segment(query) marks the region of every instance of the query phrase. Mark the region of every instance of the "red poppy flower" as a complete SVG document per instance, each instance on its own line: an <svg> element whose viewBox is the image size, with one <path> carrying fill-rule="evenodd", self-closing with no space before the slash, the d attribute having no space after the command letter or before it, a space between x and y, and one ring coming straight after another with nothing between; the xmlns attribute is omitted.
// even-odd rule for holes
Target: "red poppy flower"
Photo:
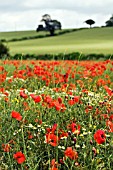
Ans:
<svg viewBox="0 0 113 170"><path fill-rule="evenodd" d="M66 156L73 160L77 159L78 157L78 153L76 151L71 148L73 147L67 147L67 148L64 153L65 155Z"/></svg>
<svg viewBox="0 0 113 170"><path fill-rule="evenodd" d="M51 166L52 166L50 170L57 170L59 169L56 167L60 165L54 160L56 159L52 159L51 162Z"/></svg>
<svg viewBox="0 0 113 170"><path fill-rule="evenodd" d="M58 170L58 168L54 167L53 167L49 170Z"/></svg>
<svg viewBox="0 0 113 170"><path fill-rule="evenodd" d="M12 118L14 118L19 121L23 120L22 119L22 117L20 113L15 111L13 111L11 112Z"/></svg>
<svg viewBox="0 0 113 170"><path fill-rule="evenodd" d="M48 103L48 104L52 102L52 100L51 96L48 95L44 97L44 102Z"/></svg>
<svg viewBox="0 0 113 170"><path fill-rule="evenodd" d="M104 143L106 139L106 136L104 131L99 129L99 130L96 131L94 135L94 138L97 143L100 144Z"/></svg>
<svg viewBox="0 0 113 170"><path fill-rule="evenodd" d="M65 105L62 103L57 102L59 101L54 101L54 106L57 112L58 111L64 112L66 109Z"/></svg>
<svg viewBox="0 0 113 170"><path fill-rule="evenodd" d="M59 139L62 139L66 137L67 138L68 137L68 133L63 131L61 128L58 132L59 132Z"/></svg>
<svg viewBox="0 0 113 170"><path fill-rule="evenodd" d="M62 98L60 97L58 97L58 102L61 103L62 103Z"/></svg>
<svg viewBox="0 0 113 170"><path fill-rule="evenodd" d="M109 118L110 121L113 121L113 114L111 114Z"/></svg>
<svg viewBox="0 0 113 170"><path fill-rule="evenodd" d="M109 88L109 87L105 85L104 87L109 96L113 96L113 90Z"/></svg>
<svg viewBox="0 0 113 170"><path fill-rule="evenodd" d="M33 137L32 133L30 131L26 132L28 133L28 139L32 139Z"/></svg>
<svg viewBox="0 0 113 170"><path fill-rule="evenodd" d="M70 105L74 105L75 103L76 102L72 99L68 101L69 106Z"/></svg>
<svg viewBox="0 0 113 170"><path fill-rule="evenodd" d="M62 110L61 109L61 104L57 101L55 102L54 103L55 109L58 111Z"/></svg>
<svg viewBox="0 0 113 170"><path fill-rule="evenodd" d="M47 133L53 133L54 135L55 130L56 130L58 125L56 123L51 127L53 128L46 128Z"/></svg>
<svg viewBox="0 0 113 170"><path fill-rule="evenodd" d="M24 91L20 91L20 96L25 99L29 98L28 97L27 94L24 93Z"/></svg>
<svg viewBox="0 0 113 170"><path fill-rule="evenodd" d="M107 114L101 114L100 117L104 119L108 119L109 117L109 115Z"/></svg>
<svg viewBox="0 0 113 170"><path fill-rule="evenodd" d="M80 125L73 122L66 127L74 133L74 134L78 134L79 136L81 127Z"/></svg>
<svg viewBox="0 0 113 170"><path fill-rule="evenodd" d="M30 95L35 102L35 103L39 103L41 100L42 99L41 96L32 94Z"/></svg>
<svg viewBox="0 0 113 170"><path fill-rule="evenodd" d="M39 103L41 100L41 96L35 96L34 101L36 102L34 103Z"/></svg>
<svg viewBox="0 0 113 170"><path fill-rule="evenodd" d="M107 121L106 122L106 126L110 129L107 131L112 132L113 132L113 122L109 120Z"/></svg>
<svg viewBox="0 0 113 170"><path fill-rule="evenodd" d="M57 146L58 141L58 137L55 135L51 133L47 134L46 135L46 143L48 143L53 146Z"/></svg>
<svg viewBox="0 0 113 170"><path fill-rule="evenodd" d="M76 102L74 103L78 103L80 99L80 96L74 96L74 99L72 99Z"/></svg>
<svg viewBox="0 0 113 170"><path fill-rule="evenodd" d="M21 163L25 162L26 159L24 154L20 151L18 152L16 152L13 156L14 160L15 158L18 164L23 164Z"/></svg>

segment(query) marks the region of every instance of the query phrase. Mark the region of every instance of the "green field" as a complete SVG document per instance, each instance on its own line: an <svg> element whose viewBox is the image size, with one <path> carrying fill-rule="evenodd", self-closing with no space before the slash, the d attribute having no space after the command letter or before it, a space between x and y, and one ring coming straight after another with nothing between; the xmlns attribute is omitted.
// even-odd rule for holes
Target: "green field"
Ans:
<svg viewBox="0 0 113 170"><path fill-rule="evenodd" d="M0 39L3 39L10 40L14 38L21 38L31 36L36 36L37 34L37 32L35 31L17 31L13 32L0 32ZM42 35L43 33L44 32L39 32L38 35ZM47 33L46 31L45 34Z"/></svg>
<svg viewBox="0 0 113 170"><path fill-rule="evenodd" d="M87 54L92 53L98 53L109 54L113 54L113 28L105 27L104 28L100 28L84 29L77 31L57 36L49 37L34 39L25 40L21 41L9 42L6 43L10 50L10 54L22 53L25 54L29 53L30 54L43 54L48 53L53 54L64 53L79 52ZM36 33L38 32L32 31L22 31L18 32L4 32L0 33L0 39L5 39L9 40L14 38L18 38L30 36L34 36L38 35L47 34L47 32L43 33L43 32Z"/></svg>

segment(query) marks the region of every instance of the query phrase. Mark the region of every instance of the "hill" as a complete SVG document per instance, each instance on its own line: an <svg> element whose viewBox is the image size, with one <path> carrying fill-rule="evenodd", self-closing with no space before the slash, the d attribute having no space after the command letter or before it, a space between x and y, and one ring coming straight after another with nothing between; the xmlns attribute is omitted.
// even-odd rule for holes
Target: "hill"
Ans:
<svg viewBox="0 0 113 170"><path fill-rule="evenodd" d="M99 28L83 29L56 36L50 37L41 38L37 38L25 40L10 42L6 43L8 46L12 55L17 53L30 54L43 54L47 53L54 54L62 53L79 52L87 54L92 53L98 53L109 54L113 54L113 40L112 36L113 32L113 28L107 27L102 27L104 28ZM21 32L0 33L0 36L3 40L3 38L7 37L7 40L10 40L12 38L18 38L27 36L34 37L40 34L41 35L45 33L41 32L38 33L34 31L19 31Z"/></svg>

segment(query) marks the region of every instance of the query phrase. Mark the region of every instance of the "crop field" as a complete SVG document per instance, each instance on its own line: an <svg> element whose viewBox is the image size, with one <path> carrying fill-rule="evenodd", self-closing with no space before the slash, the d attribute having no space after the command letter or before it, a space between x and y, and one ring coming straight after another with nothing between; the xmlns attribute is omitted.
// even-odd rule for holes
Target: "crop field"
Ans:
<svg viewBox="0 0 113 170"><path fill-rule="evenodd" d="M1 60L0 63L0 169L3 170L112 170L113 166L113 61L109 60L103 61L59 61L51 60L53 61L20 60ZM28 44L33 46L28 52L32 51L37 41L37 51L41 45L41 40L32 40L21 42L9 43L13 53L22 50L22 44L25 44L23 50L24 52L28 48ZM50 42L47 42L49 47L52 42L54 47L55 42L54 38L57 39L58 37L50 38ZM69 44L65 41L66 36L62 35L61 38L64 45ZM66 35L71 43L73 43L70 39L72 33ZM107 41L109 42L113 42L112 38ZM84 41L90 42L90 38ZM102 42L101 37L98 41ZM75 32L75 35L79 33ZM75 42L74 37L73 42Z"/></svg>
<svg viewBox="0 0 113 170"><path fill-rule="evenodd" d="M26 37L30 37L31 35L31 37L39 35L46 35L47 33L50 34L47 32L43 32L41 31L37 33L36 31L15 31L13 32L0 32L0 39L11 40L11 39L15 39L16 38L17 39Z"/></svg>
<svg viewBox="0 0 113 170"><path fill-rule="evenodd" d="M22 40L20 41L6 42L6 45L9 47L11 55L13 55L17 53L28 54L53 54L64 53L78 52L88 54L90 53L113 54L113 43L112 32L113 32L112 28L106 27L108 28L101 28L83 29L76 31L75 31L61 35L54 36L50 37L39 38ZM4 39L9 40L16 38L29 37L36 37L34 36L49 34L48 32L38 32L38 33L34 31L22 31L18 32L12 32L0 33L1 38L0 39Z"/></svg>

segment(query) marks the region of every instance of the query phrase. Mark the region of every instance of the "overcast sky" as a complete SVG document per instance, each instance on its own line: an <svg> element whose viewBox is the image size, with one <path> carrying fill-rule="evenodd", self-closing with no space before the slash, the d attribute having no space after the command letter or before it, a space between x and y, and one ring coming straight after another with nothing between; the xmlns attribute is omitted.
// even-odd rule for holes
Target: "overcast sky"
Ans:
<svg viewBox="0 0 113 170"><path fill-rule="evenodd" d="M88 19L92 19L96 22L94 26L100 26L105 25L105 22L112 16L113 12L113 0L0 0L0 31L8 31L29 30L36 30L38 24L41 24L40 20L41 20L43 14L48 14L50 15L52 19L56 19L60 21L62 25L62 28L76 28L87 27L87 25L83 22Z"/></svg>

